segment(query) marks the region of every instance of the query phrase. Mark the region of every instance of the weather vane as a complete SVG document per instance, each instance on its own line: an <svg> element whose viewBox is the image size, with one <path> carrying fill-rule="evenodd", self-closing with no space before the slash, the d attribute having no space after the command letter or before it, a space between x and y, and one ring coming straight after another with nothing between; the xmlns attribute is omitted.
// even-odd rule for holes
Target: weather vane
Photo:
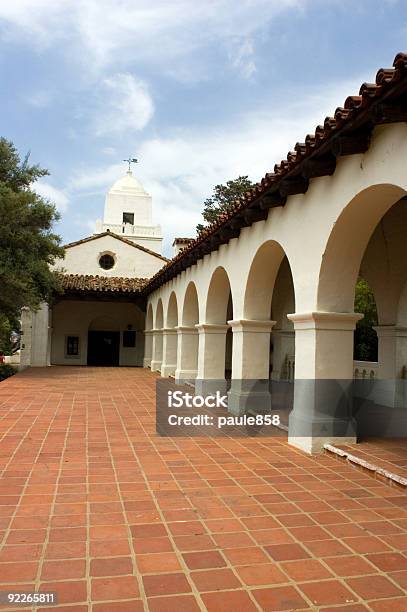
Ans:
<svg viewBox="0 0 407 612"><path fill-rule="evenodd" d="M131 170L131 164L134 163L138 163L138 160L135 158L130 158L122 160L127 163L128 163L128 171L130 174Z"/></svg>

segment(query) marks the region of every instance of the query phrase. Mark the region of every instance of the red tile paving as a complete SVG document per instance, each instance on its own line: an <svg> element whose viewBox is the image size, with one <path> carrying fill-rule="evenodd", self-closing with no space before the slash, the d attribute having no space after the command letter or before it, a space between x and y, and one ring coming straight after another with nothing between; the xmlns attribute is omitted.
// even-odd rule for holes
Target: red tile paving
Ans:
<svg viewBox="0 0 407 612"><path fill-rule="evenodd" d="M284 438L165 438L156 436L154 394L156 375L146 370L128 368L108 369L55 367L28 370L0 384L0 538L0 589L57 591L60 600L56 609L80 612L197 612L308 610L360 612L407 610L407 496L401 490L381 482L327 455L309 457L289 446Z"/></svg>

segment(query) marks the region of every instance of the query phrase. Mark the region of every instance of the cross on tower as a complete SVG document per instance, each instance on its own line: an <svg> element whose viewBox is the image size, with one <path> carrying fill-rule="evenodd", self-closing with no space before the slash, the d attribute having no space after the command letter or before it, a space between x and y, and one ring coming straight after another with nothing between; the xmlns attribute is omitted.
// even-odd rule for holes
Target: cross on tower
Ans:
<svg viewBox="0 0 407 612"><path fill-rule="evenodd" d="M135 158L130 158L122 160L127 163L128 163L128 173L131 173L131 164L134 163L138 163L138 160Z"/></svg>

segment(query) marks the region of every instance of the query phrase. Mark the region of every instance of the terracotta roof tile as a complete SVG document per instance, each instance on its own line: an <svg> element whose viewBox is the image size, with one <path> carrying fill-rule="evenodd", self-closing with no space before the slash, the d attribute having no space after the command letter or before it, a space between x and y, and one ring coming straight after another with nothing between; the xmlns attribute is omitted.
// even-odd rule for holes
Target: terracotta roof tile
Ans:
<svg viewBox="0 0 407 612"><path fill-rule="evenodd" d="M219 216L217 220L206 228L175 257L148 281L143 291L145 293L151 292L181 271L179 264L186 261L184 268L194 264L194 252L199 257L203 246L207 245L212 236L216 234L219 228L263 196L271 189L272 194L278 192L279 183L288 176L293 176L300 164L309 157L319 154L319 148L323 153L332 155L334 139L342 129L347 136L364 120L367 125L381 122L375 117L375 107L370 113L370 107L377 102L392 100L392 96L397 98L401 92L406 96L407 84L407 53L400 53L395 56L392 68L379 69L376 75L375 83L363 83L360 88L359 95L349 96L345 101L343 107L337 107L333 117L325 117L324 124L316 126L315 133L306 135L304 143L298 142L294 148L294 152L289 152L286 159L275 165L273 173L267 173L263 179L252 189L246 193L232 205L230 211ZM404 96L402 105L406 105L406 100ZM401 81L402 88L396 88Z"/></svg>
<svg viewBox="0 0 407 612"><path fill-rule="evenodd" d="M192 240L193 242L194 238L188 237L176 237L173 242L173 246L176 244L189 244Z"/></svg>
<svg viewBox="0 0 407 612"><path fill-rule="evenodd" d="M104 292L139 293L146 284L149 279L141 278L113 277L107 277L96 275L62 274L60 274L61 282L63 289L68 291L91 292Z"/></svg>

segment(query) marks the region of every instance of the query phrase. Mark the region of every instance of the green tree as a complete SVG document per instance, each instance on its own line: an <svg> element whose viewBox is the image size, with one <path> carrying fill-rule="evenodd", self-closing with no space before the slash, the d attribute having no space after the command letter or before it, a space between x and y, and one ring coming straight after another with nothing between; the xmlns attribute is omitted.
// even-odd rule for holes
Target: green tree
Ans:
<svg viewBox="0 0 407 612"><path fill-rule="evenodd" d="M365 315L356 325L354 345L354 357L356 360L373 361L377 361L378 355L378 344L377 335L373 328L374 326L378 325L378 320L376 304L373 292L367 282L363 279L359 278L356 285L355 296L355 312Z"/></svg>
<svg viewBox="0 0 407 612"><path fill-rule="evenodd" d="M35 192L33 185L38 178L48 175L48 171L37 165L29 165L29 154L22 160L13 144L4 138L0 138L0 350L6 352L9 348L9 337L12 329L18 329L21 309L24 305L36 310L42 302L49 300L53 292L60 287L57 275L51 271L49 266L59 257L64 257L64 251L60 244L60 237L52 232L53 223L60 218L54 205Z"/></svg>
<svg viewBox="0 0 407 612"><path fill-rule="evenodd" d="M247 176L240 176L236 179L227 181L225 185L222 184L216 185L213 191L213 195L205 200L202 215L206 223L207 224L198 224L196 229L198 233L205 229L206 225L212 223L218 218L221 213L228 211L233 203L237 200L248 190L254 185Z"/></svg>

